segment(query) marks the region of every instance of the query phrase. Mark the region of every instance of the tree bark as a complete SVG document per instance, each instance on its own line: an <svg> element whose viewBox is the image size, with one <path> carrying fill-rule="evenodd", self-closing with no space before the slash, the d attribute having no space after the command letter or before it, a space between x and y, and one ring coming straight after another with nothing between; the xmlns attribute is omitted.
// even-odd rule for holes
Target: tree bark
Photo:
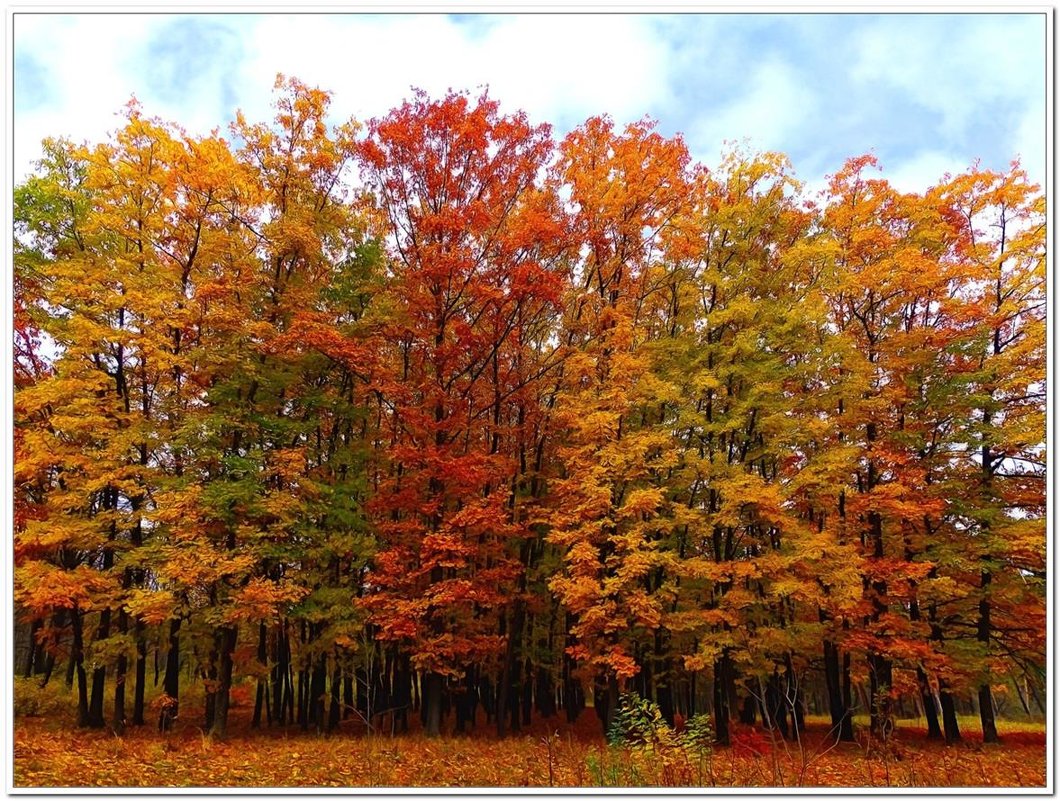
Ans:
<svg viewBox="0 0 1060 801"><path fill-rule="evenodd" d="M171 620L170 625L166 663L163 685L163 692L170 699L160 712L159 729L167 732L170 728L173 720L177 718L179 711L179 667L180 663L179 652L179 633L181 625L181 619L177 617Z"/></svg>
<svg viewBox="0 0 1060 801"><path fill-rule="evenodd" d="M251 728L261 728L261 717L267 690L266 680L264 675L258 678L256 690L255 703L251 724ZM267 626L263 620L259 624L259 632L257 658L260 665L267 666Z"/></svg>
<svg viewBox="0 0 1060 801"><path fill-rule="evenodd" d="M218 633L219 668L217 680L218 684L215 696L215 707L213 721L209 731L211 737L222 739L227 735L228 718L233 669L233 657L238 631L237 627L229 625L221 628Z"/></svg>
<svg viewBox="0 0 1060 801"><path fill-rule="evenodd" d="M728 686L731 680L730 676L731 672L730 658L726 649L721 657L714 661L713 701L714 710L715 738L720 745L730 745L730 739L729 722L730 718Z"/></svg>
<svg viewBox="0 0 1060 801"><path fill-rule="evenodd" d="M145 724L145 703L147 646L144 640L144 624L140 618L136 617L134 627L137 655L135 666L135 677L134 704L132 722L133 726L141 726Z"/></svg>
<svg viewBox="0 0 1060 801"><path fill-rule="evenodd" d="M75 607L71 612L73 641L70 662L74 667L77 679L78 707L78 726L84 728L90 726L88 710L87 678L84 666L83 619L81 611Z"/></svg>
<svg viewBox="0 0 1060 801"><path fill-rule="evenodd" d="M440 735L441 723L441 714L443 683L443 676L437 672L431 671L425 675L423 685L423 704L425 712L424 726L426 735L430 737L436 737Z"/></svg>
<svg viewBox="0 0 1060 801"><path fill-rule="evenodd" d="M951 744L961 740L954 699L948 691L945 680L939 679L939 700L942 711L944 736L947 744Z"/></svg>
<svg viewBox="0 0 1060 801"><path fill-rule="evenodd" d="M984 743L999 743L999 737L996 725L991 688L988 679L978 687L979 711ZM977 638L983 645L988 655L991 628L990 611L990 601L987 594L992 577L989 571L983 570L981 574L982 595L979 602L979 619L977 629Z"/></svg>

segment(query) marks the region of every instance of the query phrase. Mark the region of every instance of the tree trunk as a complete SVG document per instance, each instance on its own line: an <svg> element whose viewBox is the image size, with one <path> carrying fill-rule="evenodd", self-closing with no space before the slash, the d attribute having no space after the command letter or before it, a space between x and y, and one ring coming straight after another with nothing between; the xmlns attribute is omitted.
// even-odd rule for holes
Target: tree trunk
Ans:
<svg viewBox="0 0 1060 801"><path fill-rule="evenodd" d="M37 651L37 635L42 625L41 619L34 619L31 623L30 628L28 648L24 664L23 673L23 678L29 678L33 675Z"/></svg>
<svg viewBox="0 0 1060 801"><path fill-rule="evenodd" d="M769 713L769 727L779 730L782 738L788 739L790 735L788 725L786 700L781 686L780 677L775 668L766 685L765 690L766 707Z"/></svg>
<svg viewBox="0 0 1060 801"><path fill-rule="evenodd" d="M218 684L215 696L215 707L213 721L209 731L211 737L222 739L227 735L228 716L233 669L233 657L238 631L237 627L233 626L221 627L218 634L219 658Z"/></svg>
<svg viewBox="0 0 1060 801"><path fill-rule="evenodd" d="M327 675L326 654L320 654L315 663L310 684L310 723L314 724L318 733L323 732L325 724L325 704Z"/></svg>
<svg viewBox="0 0 1060 801"><path fill-rule="evenodd" d="M601 696L603 708L600 715L604 733L608 733L610 731L619 702L619 691L617 677L613 672L610 671L602 688Z"/></svg>
<svg viewBox="0 0 1060 801"><path fill-rule="evenodd" d="M337 659L332 674L329 711L328 713L327 730L330 732L335 730L339 724L341 707L340 702L340 689L342 681L342 671L339 669Z"/></svg>
<svg viewBox="0 0 1060 801"><path fill-rule="evenodd" d="M287 722L285 717L287 697L285 690L290 658L289 645L286 634L287 622L285 618L276 628L274 643L275 655L271 678L273 699L272 707L277 725L283 726Z"/></svg>
<svg viewBox="0 0 1060 801"><path fill-rule="evenodd" d="M508 631L506 655L498 690L497 719L498 737L505 737L507 724L512 731L520 731L519 701L521 693L521 664L520 655L525 619L525 611L523 602L517 599L513 605L511 621Z"/></svg>
<svg viewBox="0 0 1060 801"><path fill-rule="evenodd" d="M424 726L427 736L436 737L440 735L443 682L443 676L437 672L431 671L425 675L423 683L423 705L425 712Z"/></svg>
<svg viewBox="0 0 1060 801"><path fill-rule="evenodd" d="M921 699L927 723L927 739L932 740L938 740L943 738L934 697L931 691L927 676L923 669L918 666L917 677Z"/></svg>
<svg viewBox="0 0 1060 801"><path fill-rule="evenodd" d="M670 727L674 725L675 715L674 701L672 689L672 668L671 659L666 655L667 643L662 629L658 629L655 634L654 651L654 663L655 697L661 712Z"/></svg>
<svg viewBox="0 0 1060 801"><path fill-rule="evenodd" d="M879 736L883 734L883 725L891 718L891 705L890 692L892 684L892 663L888 658L878 653L869 654L870 703L870 727L874 734Z"/></svg>
<svg viewBox="0 0 1060 801"><path fill-rule="evenodd" d="M133 726L141 726L145 724L146 663L147 645L144 639L144 624L140 618L136 617L134 627L137 655L135 666L135 676L134 705L132 721Z"/></svg>
<svg viewBox="0 0 1060 801"><path fill-rule="evenodd" d="M992 695L989 680L985 680L978 688L979 711L984 743L993 743L1000 742L996 726ZM983 570L981 574L982 595L979 604L979 619L977 629L977 640L983 644L985 652L989 656L989 647L991 627L990 612L990 601L987 595L989 585L992 579L990 572Z"/></svg>
<svg viewBox="0 0 1060 801"><path fill-rule="evenodd" d="M537 673L535 696L536 707L538 712L542 717L548 718L556 715L555 693L550 670L545 666L539 666Z"/></svg>
<svg viewBox="0 0 1060 801"><path fill-rule="evenodd" d="M842 689L843 705L848 712L843 719L840 734L840 740L846 742L854 742L852 715L853 706L851 676L850 675L850 653L844 653L843 658L842 681Z"/></svg>
<svg viewBox="0 0 1060 801"><path fill-rule="evenodd" d="M840 669L839 648L829 640L824 640L824 653L825 675L829 709L832 727L831 732L839 741L853 742L853 734L851 720L851 711L849 707L849 692L844 696L844 686L841 678ZM846 685L849 689L849 673L847 669L846 674Z"/></svg>
<svg viewBox="0 0 1060 801"><path fill-rule="evenodd" d="M173 720L177 718L179 711L179 633L182 620L178 617L171 620L170 625L166 663L163 685L163 692L169 698L163 706L160 713L159 727L160 731L168 731Z"/></svg>
<svg viewBox="0 0 1060 801"><path fill-rule="evenodd" d="M757 702L754 696L750 694L744 697L739 717L741 724L749 726L753 726L756 722L757 710Z"/></svg>
<svg viewBox="0 0 1060 801"><path fill-rule="evenodd" d="M412 695L410 658L407 653L400 653L395 652L395 663L393 687L393 701L396 708L397 728L402 732L409 732L408 716L412 703Z"/></svg>
<svg viewBox="0 0 1060 801"><path fill-rule="evenodd" d="M125 694L128 660L123 651L118 657L116 667L113 716L112 725L116 734L123 734L125 730L126 719L125 706ZM127 633L128 625L127 614L122 607L118 614L118 631L122 635Z"/></svg>
<svg viewBox="0 0 1060 801"><path fill-rule="evenodd" d="M346 669L343 678L343 700L342 719L347 720L352 713L354 705L354 686L353 675Z"/></svg>
<svg viewBox="0 0 1060 801"><path fill-rule="evenodd" d="M106 666L101 664L93 670L91 692L88 711L88 726L94 728L102 728L105 724L103 708L104 700L106 673ZM110 608L104 608L100 614L100 621L96 631L95 640L99 642L108 638L110 633L110 622L111 612Z"/></svg>
<svg viewBox="0 0 1060 801"><path fill-rule="evenodd" d="M87 678L84 666L83 621L83 617L80 609L74 608L71 613L73 640L70 662L76 671L78 700L78 726L83 728L89 726L87 683Z"/></svg>
<svg viewBox="0 0 1060 801"><path fill-rule="evenodd" d="M251 724L251 728L260 728L262 711L265 704L265 697L267 690L266 679L263 675L258 677L254 709ZM257 658L260 665L267 666L267 626L263 620L259 624L259 632Z"/></svg>
<svg viewBox="0 0 1060 801"><path fill-rule="evenodd" d="M944 680L939 679L939 700L942 711L944 736L947 744L951 744L961 740L954 700L948 691L947 686Z"/></svg>
<svg viewBox="0 0 1060 801"><path fill-rule="evenodd" d="M715 739L720 745L730 745L729 718L730 720L728 687L731 672L730 659L726 649L721 658L714 661L713 702L714 709Z"/></svg>

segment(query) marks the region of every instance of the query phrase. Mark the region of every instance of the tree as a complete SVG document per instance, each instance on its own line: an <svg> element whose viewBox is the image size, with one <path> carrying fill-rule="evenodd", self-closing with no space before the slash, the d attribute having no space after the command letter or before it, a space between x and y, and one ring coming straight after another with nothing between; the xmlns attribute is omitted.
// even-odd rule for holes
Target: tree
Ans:
<svg viewBox="0 0 1060 801"><path fill-rule="evenodd" d="M617 133L608 118L592 118L563 141L558 169L571 190L575 231L583 258L577 267L564 322L567 339L576 350L565 364L562 388L556 403L556 418L564 442L557 452L561 473L553 483L550 542L564 553L564 567L548 584L572 617L567 653L583 666L589 677L602 681L606 690L595 702L606 732L623 685L639 672L637 649L659 629L669 593L667 556L660 546L668 502L662 480L673 463L667 420L659 410L673 390L651 373L645 336L648 300L661 286L660 278L678 240L670 233L689 206L691 178L688 153L680 138L665 140L649 122L636 123Z"/></svg>
<svg viewBox="0 0 1060 801"><path fill-rule="evenodd" d="M961 235L957 259L972 274L965 291L977 305L975 350L969 356L971 406L961 420L965 458L960 463L953 500L961 505L962 525L959 535L970 575L978 563L978 591L969 594L975 601L974 635L980 649L977 692L984 742L998 741L991 690L991 677L1006 670L993 657L999 649L1024 672L1042 663L1041 617L1044 570L1044 544L1045 248L1044 200L1016 163L1006 174L973 169L941 185L936 192ZM970 583L975 579L966 574L960 578Z"/></svg>
<svg viewBox="0 0 1060 801"><path fill-rule="evenodd" d="M553 237L562 233L553 202L535 187L552 148L547 126L531 126L524 115L502 116L496 101L451 93L438 101L421 94L373 123L359 151L363 174L387 220L391 270L383 295L389 316L381 332L386 344L374 385L383 405L382 429L389 465L379 484L373 508L381 546L367 580L371 589L362 600L381 639L410 649L414 667L424 672L424 699L427 733L439 734L444 678L460 678L472 664L495 664L509 641L522 635L507 629L507 606L524 570L517 553L531 532L512 487L519 465L500 445L515 438L520 422L510 423L520 393L555 365L547 361L533 375L522 374L511 360L521 338L530 339L530 320L558 302L561 279L550 259Z"/></svg>

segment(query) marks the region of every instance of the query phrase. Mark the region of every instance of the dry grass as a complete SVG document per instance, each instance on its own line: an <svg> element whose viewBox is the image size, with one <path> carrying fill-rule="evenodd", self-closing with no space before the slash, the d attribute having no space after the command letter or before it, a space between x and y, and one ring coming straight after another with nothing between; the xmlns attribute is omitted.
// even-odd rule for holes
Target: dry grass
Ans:
<svg viewBox="0 0 1060 801"><path fill-rule="evenodd" d="M429 740L418 734L392 737L344 732L329 737L284 730L247 731L244 718L238 716L232 737L223 743L213 741L187 722L166 737L147 727L120 737L107 733L77 731L52 719L25 717L15 721L15 781L17 787L156 787L310 787L401 786L429 787L668 786L762 787L779 786L921 787L985 786L1008 787L1045 786L1045 735L1040 726L1003 726L1003 744L986 747L972 739L951 747L922 741L922 732L904 727L885 748L865 742L832 746L823 723L813 721L801 743L777 741L754 729L737 731L733 746L702 754L676 750L660 753L608 747L599 739L596 717L587 709L575 727L546 735L548 721L537 721L530 733L499 741L481 729L477 735Z"/></svg>

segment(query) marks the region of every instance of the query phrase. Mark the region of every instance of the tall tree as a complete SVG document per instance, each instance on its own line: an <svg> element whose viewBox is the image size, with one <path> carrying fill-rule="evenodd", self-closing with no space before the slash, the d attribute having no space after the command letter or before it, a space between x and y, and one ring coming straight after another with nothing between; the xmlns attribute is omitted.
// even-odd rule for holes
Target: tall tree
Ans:
<svg viewBox="0 0 1060 801"><path fill-rule="evenodd" d="M387 344L381 371L373 380L382 400L389 471L381 480L374 506L381 546L368 579L372 589L364 600L382 640L400 643L411 651L414 666L422 672L427 733L439 734L444 681L462 677L472 664L495 664L509 642L522 637L506 608L523 572L518 550L531 533L512 487L519 465L499 446L510 430L508 416L518 393L556 364L547 360L533 375L519 374L508 359L535 309L558 302L561 279L546 257L554 237L563 233L552 202L535 188L552 149L548 126L532 126L523 114L503 116L496 101L451 93L437 102L422 93L373 123L360 151L363 174L387 220L391 267L383 301L391 314L382 332Z"/></svg>

